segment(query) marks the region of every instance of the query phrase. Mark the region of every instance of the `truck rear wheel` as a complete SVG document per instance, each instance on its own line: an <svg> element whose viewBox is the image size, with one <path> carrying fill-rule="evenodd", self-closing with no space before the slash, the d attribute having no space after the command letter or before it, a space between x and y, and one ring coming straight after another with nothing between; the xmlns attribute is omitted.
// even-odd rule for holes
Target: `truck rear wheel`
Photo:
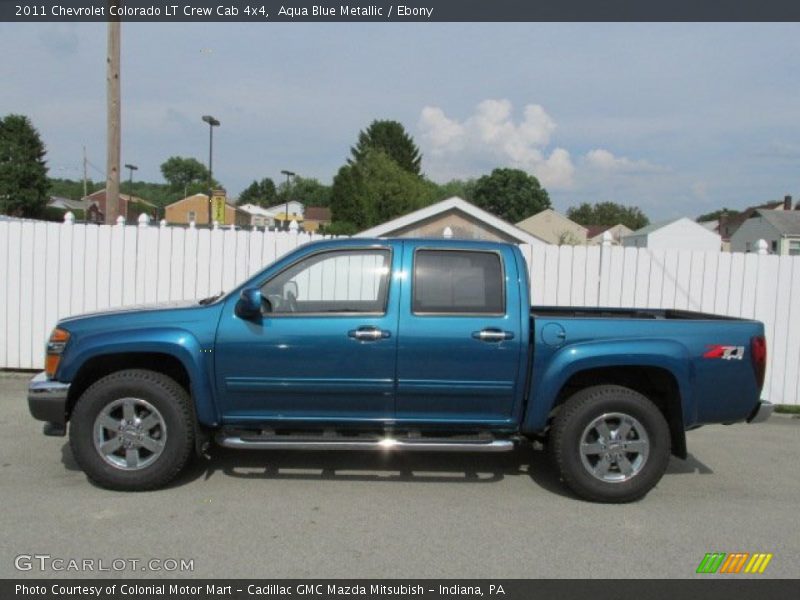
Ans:
<svg viewBox="0 0 800 600"><path fill-rule="evenodd" d="M665 472L670 457L670 437L668 424L660 410L645 396L631 389L616 385L600 385L580 390L568 399L555 417L549 438L549 449L562 478L569 488L582 497L591 501L617 503L630 502L641 498L657 484Z"/></svg>
<svg viewBox="0 0 800 600"><path fill-rule="evenodd" d="M175 381L163 374L143 369L130 369L113 373L99 380L86 390L75 405L70 421L70 443L75 459L90 479L104 488L133 491L153 489L164 486L180 472L191 456L194 439L194 426L189 394Z"/></svg>

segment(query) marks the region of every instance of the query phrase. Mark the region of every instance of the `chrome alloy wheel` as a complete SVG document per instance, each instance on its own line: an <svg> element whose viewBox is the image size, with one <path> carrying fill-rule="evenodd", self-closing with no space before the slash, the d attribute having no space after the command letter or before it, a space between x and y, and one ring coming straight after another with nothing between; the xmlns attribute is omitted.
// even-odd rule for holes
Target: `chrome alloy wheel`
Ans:
<svg viewBox="0 0 800 600"><path fill-rule="evenodd" d="M640 472L647 461L650 449L649 438L642 424L632 416L622 413L606 413L593 420L584 430L581 436L580 449L581 460L584 467L592 476L604 482L617 483L630 480Z"/></svg>
<svg viewBox="0 0 800 600"><path fill-rule="evenodd" d="M151 404L143 399L126 397L114 401L105 406L94 421L93 436L95 449L106 462L114 467L125 470L137 470L145 468L157 460L162 453L166 444L167 432L166 424L160 412Z"/></svg>

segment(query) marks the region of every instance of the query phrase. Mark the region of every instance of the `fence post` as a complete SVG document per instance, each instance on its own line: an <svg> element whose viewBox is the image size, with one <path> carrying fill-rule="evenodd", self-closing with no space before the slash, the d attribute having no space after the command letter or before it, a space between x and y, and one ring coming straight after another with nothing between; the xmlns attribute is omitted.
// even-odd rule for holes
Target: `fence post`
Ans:
<svg viewBox="0 0 800 600"><path fill-rule="evenodd" d="M292 233L297 234L299 229L299 227L296 220L292 220L289 225L289 231Z"/></svg>
<svg viewBox="0 0 800 600"><path fill-rule="evenodd" d="M122 215L117 216L116 225L120 226L124 226L126 221L124 216Z"/></svg>
<svg viewBox="0 0 800 600"><path fill-rule="evenodd" d="M150 219L149 215L146 214L148 213L141 213L138 218L138 225L140 228L144 228L148 227L150 223Z"/></svg>
<svg viewBox="0 0 800 600"><path fill-rule="evenodd" d="M768 243L763 239L759 239L756 243L756 253L759 255L768 255Z"/></svg>
<svg viewBox="0 0 800 600"><path fill-rule="evenodd" d="M167 227L167 223L166 219L161 219L161 220L159 224L162 229Z"/></svg>
<svg viewBox="0 0 800 600"><path fill-rule="evenodd" d="M68 225L73 225L75 221L75 215L71 211L67 211L64 215L64 223Z"/></svg>

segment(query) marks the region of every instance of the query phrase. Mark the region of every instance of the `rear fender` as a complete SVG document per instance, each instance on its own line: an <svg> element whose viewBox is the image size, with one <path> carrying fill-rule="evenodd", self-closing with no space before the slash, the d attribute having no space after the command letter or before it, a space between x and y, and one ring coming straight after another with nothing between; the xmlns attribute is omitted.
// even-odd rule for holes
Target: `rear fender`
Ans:
<svg viewBox="0 0 800 600"><path fill-rule="evenodd" d="M528 397L533 399L531 409L527 412L521 429L525 434L541 433L546 429L551 412L556 404L563 386L575 375L586 370L613 367L654 367L667 370L675 377L680 394L684 427L696 420L696 409L691 391L692 369L688 351L685 346L672 340L660 339L634 340L621 340L591 341L567 345L552 356L545 370L532 379Z"/></svg>

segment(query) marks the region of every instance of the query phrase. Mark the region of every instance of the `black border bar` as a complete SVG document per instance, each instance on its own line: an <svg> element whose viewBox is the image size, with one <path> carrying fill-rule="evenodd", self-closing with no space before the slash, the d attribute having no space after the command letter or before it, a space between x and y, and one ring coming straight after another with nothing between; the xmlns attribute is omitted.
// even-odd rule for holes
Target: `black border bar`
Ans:
<svg viewBox="0 0 800 600"><path fill-rule="evenodd" d="M0 597L6 600L27 598L33 600L173 600L320 600L324 599L399 600L463 600L467 599L524 600L548 599L571 600L618 600L622 598L646 598L650 600L674 600L680 598L702 598L706 600L735 600L739 598L766 600L796 597L798 580L772 580L746 576L724 578L713 576L704 576L696 579L660 580L565 579L561 580L487 579L465 580L396 579L376 580L365 579L253 580L232 579L176 580L112 579L21 579L0 581ZM75 593L63 593L56 591L75 589Z"/></svg>
<svg viewBox="0 0 800 600"><path fill-rule="evenodd" d="M0 0L0 22L102 22L112 20L127 22L439 22L739 22L765 22L800 21L800 1L796 0L423 0L356 2L321 0L308 1L238 0Z"/></svg>

